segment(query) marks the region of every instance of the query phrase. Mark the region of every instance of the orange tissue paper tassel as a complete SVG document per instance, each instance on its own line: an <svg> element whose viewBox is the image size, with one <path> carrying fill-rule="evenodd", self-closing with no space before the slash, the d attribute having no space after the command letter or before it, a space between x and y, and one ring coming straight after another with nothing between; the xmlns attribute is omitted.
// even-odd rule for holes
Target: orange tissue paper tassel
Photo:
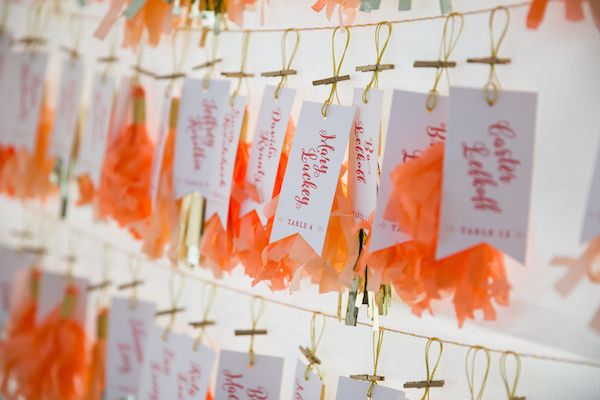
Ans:
<svg viewBox="0 0 600 400"><path fill-rule="evenodd" d="M10 196L14 196L14 187L12 184L11 176L3 172L5 169L6 165L10 165L13 164L17 153L13 146L0 146L0 193L4 193Z"/></svg>
<svg viewBox="0 0 600 400"><path fill-rule="evenodd" d="M531 29L537 29L543 21L547 8L549 4L549 0L532 0L527 17L527 27ZM583 5L584 1L582 0L564 0L566 15L566 20L575 22L583 20L585 17ZM588 2L592 17L598 29L600 30L600 0L589 0Z"/></svg>
<svg viewBox="0 0 600 400"><path fill-rule="evenodd" d="M97 319L97 334L96 341L93 346L90 363L86 377L85 392L82 400L102 400L105 387L105 375L106 353L108 326L108 314L109 312L107 308L102 308L99 313Z"/></svg>
<svg viewBox="0 0 600 400"><path fill-rule="evenodd" d="M123 40L123 47L137 48L142 37L143 32L147 31L147 43L154 47L158 45L163 34L169 34L176 21L171 12L173 4L162 0L146 0L141 8L129 19L125 23L125 30Z"/></svg>
<svg viewBox="0 0 600 400"><path fill-rule="evenodd" d="M360 0L318 0L310 7L316 12L320 12L325 8L326 15L329 20L332 18L335 7L338 6L338 12L340 19L340 24L352 24L356 16L357 9L360 5Z"/></svg>
<svg viewBox="0 0 600 400"><path fill-rule="evenodd" d="M431 146L418 158L399 165L391 174L393 189L385 213L385 218L397 222L403 230L412 236L412 241L394 246L388 254L387 274L400 297L418 314L428 309L431 313L430 301L452 297L457 319L461 327L465 319L475 319L475 311L482 311L486 320L493 320L496 316L494 303L504 306L508 305L510 286L506 274L503 254L487 244L481 244L440 260L434 259L438 235L438 224L441 196L444 144L439 143Z"/></svg>
<svg viewBox="0 0 600 400"><path fill-rule="evenodd" d="M151 215L150 184L154 146L145 127L145 91L140 85L134 85L132 89L133 105L133 122L127 126L109 146L104 160L99 188L97 194L99 217L112 217L120 226L129 228L134 236L139 237L139 229L133 226L142 222Z"/></svg>
<svg viewBox="0 0 600 400"><path fill-rule="evenodd" d="M91 179L88 174L84 174L77 177L78 186L79 192L79 198L76 204L78 206L82 206L92 204L96 195L96 189Z"/></svg>

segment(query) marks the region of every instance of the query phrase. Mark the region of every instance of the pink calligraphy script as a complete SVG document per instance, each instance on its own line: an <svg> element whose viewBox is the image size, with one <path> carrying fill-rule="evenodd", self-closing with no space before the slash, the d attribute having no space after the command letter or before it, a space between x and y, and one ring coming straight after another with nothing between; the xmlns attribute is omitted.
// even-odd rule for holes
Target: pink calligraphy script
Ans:
<svg viewBox="0 0 600 400"><path fill-rule="evenodd" d="M204 162L207 158L208 150L214 146L214 130L217 125L217 120L215 115L217 107L213 99L204 99L202 103L202 115L197 114L189 116L186 127L186 132L191 141L192 147L192 153L194 164L194 170L201 170Z"/></svg>
<svg viewBox="0 0 600 400"><path fill-rule="evenodd" d="M299 380L297 378L295 382L294 396L294 400L304 400L303 395L304 387L301 385Z"/></svg>
<svg viewBox="0 0 600 400"><path fill-rule="evenodd" d="M153 361L150 366L151 366L151 387L150 400L160 400L160 382L161 376L168 377L171 372L172 364L175 354L171 350L167 348L163 348L160 361Z"/></svg>
<svg viewBox="0 0 600 400"><path fill-rule="evenodd" d="M374 145L372 137L369 137L363 142L360 137L364 135L364 129L362 121L357 121L354 127L356 162L356 169L355 171L356 181L363 184L367 184L366 175L371 175L371 160L375 151Z"/></svg>
<svg viewBox="0 0 600 400"><path fill-rule="evenodd" d="M228 161L228 154L229 150L233 143L235 134L234 133L236 122L238 120L240 112L237 108L233 108L230 113L227 114L224 119L223 128L224 132L219 165L219 186L223 188L227 185L226 168Z"/></svg>
<svg viewBox="0 0 600 400"><path fill-rule="evenodd" d="M245 387L238 381L243 379L243 374L233 374L229 369L225 369L221 372L225 378L225 381L222 386L222 390L226 392L228 400L240 400L239 392L244 390Z"/></svg>
<svg viewBox="0 0 600 400"><path fill-rule="evenodd" d="M278 125L281 120L281 112L280 107L272 111L270 129L267 131L261 131L259 134L256 151L258 152L257 161L258 159L256 170L253 176L254 185L260 186L263 184L262 180L265 175L265 169L264 160L271 160L277 156L277 150L275 146L276 138L275 132Z"/></svg>
<svg viewBox="0 0 600 400"><path fill-rule="evenodd" d="M497 160L498 167L499 179L502 183L510 183L516 176L516 168L522 163L514 158L513 159L512 151L507 148L507 139L512 139L516 138L516 133L510 126L510 122L501 120L496 123L491 125L488 129L488 134L493 137L494 153Z"/></svg>
<svg viewBox="0 0 600 400"><path fill-rule="evenodd" d="M21 90L19 114L19 119L22 123L27 119L30 111L36 112L35 110L31 110L31 108L34 104L37 97L41 89L42 82L42 78L32 70L27 62L25 62L20 65L20 82Z"/></svg>

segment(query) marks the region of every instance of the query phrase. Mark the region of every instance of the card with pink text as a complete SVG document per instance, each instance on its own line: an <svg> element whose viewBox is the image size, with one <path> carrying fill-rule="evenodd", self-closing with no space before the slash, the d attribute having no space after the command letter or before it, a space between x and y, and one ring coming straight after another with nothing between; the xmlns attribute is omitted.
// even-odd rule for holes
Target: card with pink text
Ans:
<svg viewBox="0 0 600 400"><path fill-rule="evenodd" d="M220 133L218 131L227 103L230 85L230 81L210 80L206 89L202 79L187 78L184 82L179 111L175 149L174 174L174 189L176 198L180 198L192 192L198 192L204 196L208 194L209 183L214 170L213 159L216 153Z"/></svg>
<svg viewBox="0 0 600 400"><path fill-rule="evenodd" d="M443 258L482 243L486 243L504 252L521 263L525 263L529 225L529 215L536 116L537 94L525 92L502 91L493 107L486 102L481 89L461 88L453 87L450 91L449 120L444 159L442 196L437 257Z"/></svg>
<svg viewBox="0 0 600 400"><path fill-rule="evenodd" d="M437 108L429 112L426 107L427 94L400 90L395 90L393 94L391 110L383 158L383 163L372 234L370 248L372 252L384 249L411 239L409 235L401 231L397 223L389 221L384 218L385 209L390 198L392 187L390 175L395 168L408 160L418 157L424 149L435 143L445 140L448 111L448 97L439 96Z"/></svg>
<svg viewBox="0 0 600 400"><path fill-rule="evenodd" d="M216 132L214 151L212 172L210 176L205 217L205 222L216 213L219 218L223 227L227 227L231 191L233 178L233 174L243 121L245 117L245 109L247 102L247 97L243 96L236 96L232 104L228 101Z"/></svg>
<svg viewBox="0 0 600 400"><path fill-rule="evenodd" d="M32 265L35 258L33 254L19 251L16 249L0 245L0 330L4 327L9 320L11 311L11 305L14 298L13 294L15 287L15 278L18 271L25 270Z"/></svg>
<svg viewBox="0 0 600 400"><path fill-rule="evenodd" d="M600 142L599 142L596 159L595 168L589 193L584 223L581 235L581 243L586 242L600 235Z"/></svg>
<svg viewBox="0 0 600 400"><path fill-rule="evenodd" d="M310 245L317 255L321 255L331 212L332 205L355 113L355 107L333 105L329 107L328 114L324 119L321 110L322 104L315 102L304 102L299 116L298 125L290 153L270 239L271 243L297 233Z"/></svg>
<svg viewBox="0 0 600 400"><path fill-rule="evenodd" d="M322 400L321 396L324 390L323 383L317 375L311 371L306 372L307 365L302 362L299 359L297 362L291 398L291 400Z"/></svg>
<svg viewBox="0 0 600 400"><path fill-rule="evenodd" d="M362 400L366 399L370 384L369 382L354 380L343 376L339 378L336 396L336 400ZM372 400L408 400L403 391L379 385L374 385Z"/></svg>
<svg viewBox="0 0 600 400"><path fill-rule="evenodd" d="M129 396L135 396L138 392L141 371L145 361L147 339L155 326L155 305L137 300L135 304L130 303L130 299L113 297L110 308L108 328L108 336L106 356L106 400L120 400Z"/></svg>
<svg viewBox="0 0 600 400"><path fill-rule="evenodd" d="M76 133L76 128L81 100L83 81L83 61L70 59L63 60L60 80L60 84L57 96L57 106L54 119L49 151L50 154L56 156L66 162L70 160L71 154Z"/></svg>
<svg viewBox="0 0 600 400"><path fill-rule="evenodd" d="M217 382L214 395L214 400L229 400L233 399L242 400L279 400L280 396L284 359L279 357L266 356L262 355L255 355L254 365L250 367L249 360L249 354L245 352L225 351L220 352L218 368Z"/></svg>
<svg viewBox="0 0 600 400"><path fill-rule="evenodd" d="M190 400L203 399L206 397L209 387L211 374L213 370L217 352L201 344L196 350L192 338L187 338L187 340L180 342L180 346L176 350L178 357L175 369L177 388L177 399Z"/></svg>
<svg viewBox="0 0 600 400"><path fill-rule="evenodd" d="M271 200L276 179L281 154L295 96L295 89L281 88L276 99L274 95L276 86L266 85L258 116L257 124L253 138L246 176L246 182L256 188L260 201L256 202L248 197L242 204L240 212L241 217L255 209L263 224L267 224L262 209L262 205Z"/></svg>

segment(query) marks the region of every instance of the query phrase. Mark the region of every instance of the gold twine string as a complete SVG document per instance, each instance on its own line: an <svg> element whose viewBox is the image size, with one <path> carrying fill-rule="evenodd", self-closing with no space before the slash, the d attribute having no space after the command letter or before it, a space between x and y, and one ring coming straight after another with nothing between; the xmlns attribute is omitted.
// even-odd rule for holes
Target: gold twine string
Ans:
<svg viewBox="0 0 600 400"><path fill-rule="evenodd" d="M311 320L310 329L310 338L311 342L309 350L310 354L315 357L320 343L324 333L326 324L326 320L325 316L319 313L313 313ZM318 376L321 381L323 381L323 375L319 368L315 359L311 358L306 368L305 373L305 380L308 381L309 379L309 373L312 371ZM317 335L317 323L316 319L319 314L322 318L322 322L320 331Z"/></svg>
<svg viewBox="0 0 600 400"><path fill-rule="evenodd" d="M378 332L373 332L373 344L372 342L373 350L373 363L374 367L373 372L373 376L376 377L377 375L378 366L383 342L384 330L380 329L379 328ZM369 388L367 392L367 396L369 400L373 399L373 391L377 382L374 378L370 383Z"/></svg>
<svg viewBox="0 0 600 400"><path fill-rule="evenodd" d="M462 33L464 25L464 16L460 13L455 12L447 15L442 33L438 55L439 62L448 62L452 53L454 50ZM436 69L436 73L434 83L432 88L428 94L426 101L426 107L428 111L434 110L437 105L439 93L438 88L442 77L445 72L449 84L448 68L441 66ZM458 22L458 30L456 26Z"/></svg>
<svg viewBox="0 0 600 400"><path fill-rule="evenodd" d="M109 46L109 54L106 60L111 60L115 59L117 46L118 36L118 29L114 29L111 38ZM102 82L105 82L111 69L112 61L107 61L101 76Z"/></svg>
<svg viewBox="0 0 600 400"><path fill-rule="evenodd" d="M213 30L211 30L211 35L212 42L209 49L209 45L205 45L205 49L207 61L211 64L207 68L206 72L203 79L203 87L206 91L209 87L209 83L213 76L216 68L216 63L219 45L219 34Z"/></svg>
<svg viewBox="0 0 600 400"><path fill-rule="evenodd" d="M130 272L131 278L131 283L136 283L139 279L139 275L141 267L141 263L137 257L131 254L130 254L128 258L128 268ZM129 303L130 309L134 309L137 307L138 299L138 285L134 284L131 288Z"/></svg>
<svg viewBox="0 0 600 400"><path fill-rule="evenodd" d="M282 35L282 39L281 43L282 49L282 70L290 70L298 50L300 41L300 36L298 31L294 29L289 29L284 31ZM280 81L275 90L274 95L275 99L279 99L279 95L281 88L287 87L288 79L288 74L282 74ZM292 31L295 35L295 43L289 59L287 59L287 42L288 36Z"/></svg>
<svg viewBox="0 0 600 400"><path fill-rule="evenodd" d="M76 17L70 14L68 18L69 24L69 30L73 38L73 42L71 54L73 61L78 57L81 40L83 36L83 26L84 28L83 20Z"/></svg>
<svg viewBox="0 0 600 400"><path fill-rule="evenodd" d="M203 300L204 308L202 314L202 322L207 322L211 310L215 301L217 288L215 284L210 284L209 288L204 290L203 295ZM206 326L202 325L199 329L201 329L194 343L193 349L196 351L202 343L205 336Z"/></svg>
<svg viewBox="0 0 600 400"><path fill-rule="evenodd" d="M258 323L264 312L265 308L265 303L263 297L254 297L250 299L250 313L252 321L251 330L254 331L256 330ZM254 344L255 338L254 334L250 336L249 355L249 363L250 367L254 366L255 360Z"/></svg>
<svg viewBox="0 0 600 400"><path fill-rule="evenodd" d="M29 36L30 43L26 43L26 47L30 52L34 53L37 48L41 43L42 36L46 29L50 19L50 12L44 12L44 2L37 2L36 4L28 8L26 19L26 31Z"/></svg>
<svg viewBox="0 0 600 400"><path fill-rule="evenodd" d="M392 24L386 21L382 21L376 26L375 33L376 67L380 65L383 56L391 38L392 32ZM368 94L372 87L373 88L378 89L379 71L378 67L373 72L372 76L370 81L366 87L362 95L362 99L365 104L369 103L368 102ZM382 46L380 46L380 42L381 30L386 27L388 31L386 40Z"/></svg>
<svg viewBox="0 0 600 400"><path fill-rule="evenodd" d="M505 38L509 28L510 20L510 13L508 8L500 6L496 8L491 12L489 21L490 35L491 59L497 59L499 50ZM489 105L492 106L497 102L498 97L498 93L501 87L496 72L496 63L492 62L490 66L488 81L484 87L484 92L485 98ZM495 30L494 28L496 17L499 12L504 12L505 16L504 25L497 40L495 38Z"/></svg>
<svg viewBox="0 0 600 400"><path fill-rule="evenodd" d="M521 370L521 360L520 355L514 352L510 351L506 351L501 355L500 362L500 371L501 375L507 394L507 400L513 400L517 398L516 394L520 378ZM509 356L511 356L515 359L516 365L515 376L513 381L512 386L510 385L506 368L506 361Z"/></svg>
<svg viewBox="0 0 600 400"><path fill-rule="evenodd" d="M110 259L109 254L110 250L109 246L105 243L102 247L101 276L101 281L103 284L109 282L110 272ZM101 289L99 299L101 298L103 302L108 302L108 284Z"/></svg>
<svg viewBox="0 0 600 400"><path fill-rule="evenodd" d="M240 75L237 79L237 83L236 87L231 95L230 99L230 103L233 108L235 100L240 93L243 81L245 80L245 76L247 60L248 52L250 37L250 32L244 32L242 38L241 60L240 65Z"/></svg>
<svg viewBox="0 0 600 400"><path fill-rule="evenodd" d="M433 337L427 341L425 349L426 380L428 383L434 380L434 377L440 362L443 351L443 342L439 338ZM439 352L435 363L432 369L430 371L430 361L429 361L431 345L436 342L439 346ZM429 399L430 387L431 386L427 385L423 394L421 400Z"/></svg>
<svg viewBox="0 0 600 400"><path fill-rule="evenodd" d="M135 83L139 82L139 79L141 71L140 70L142 65L144 52L145 48L144 39L144 32L142 32L142 37L141 37L139 45L137 49L137 54L134 74L133 78L133 82Z"/></svg>
<svg viewBox="0 0 600 400"><path fill-rule="evenodd" d="M340 28L339 26L333 30L332 37L332 57L333 77L338 78L349 46L350 40L350 29L346 26L342 28L345 30L346 35L346 39L344 49L342 55L340 59L339 64L336 63L335 40L336 34ZM330 94L324 103L321 110L322 111L323 119L327 117L329 106L333 103L334 99L337 99L337 102L340 103L339 98L337 91L337 81L331 82Z"/></svg>
<svg viewBox="0 0 600 400"><path fill-rule="evenodd" d="M171 306L169 317L169 321L166 326L162 336L163 341L166 341L175 324L177 313L177 308L183 293L185 285L185 275L178 274L172 271L170 276L169 287L170 302ZM178 277L179 285L175 289L175 281Z"/></svg>
<svg viewBox="0 0 600 400"><path fill-rule="evenodd" d="M184 61L186 60L190 47L190 37L189 33L184 30L180 29L176 29L172 36L171 50L172 56L172 62L173 68L171 77L165 90L165 97L168 98L169 97L175 83L178 78L176 74L182 73ZM183 41L180 53L178 57L177 40L179 32L183 34Z"/></svg>
<svg viewBox="0 0 600 400"><path fill-rule="evenodd" d="M491 360L490 350L482 346L471 346L467 352L465 361L466 375L471 397L471 400L482 400L489 375ZM475 363L479 352L483 352L486 358L486 365L480 388L476 397L475 394Z"/></svg>

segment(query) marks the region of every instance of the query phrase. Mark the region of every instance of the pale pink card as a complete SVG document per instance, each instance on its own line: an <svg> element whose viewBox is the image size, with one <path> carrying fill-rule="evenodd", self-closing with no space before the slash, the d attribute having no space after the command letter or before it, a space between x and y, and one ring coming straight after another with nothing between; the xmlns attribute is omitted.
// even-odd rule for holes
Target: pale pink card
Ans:
<svg viewBox="0 0 600 400"><path fill-rule="evenodd" d="M16 249L3 246L0 245L0 330L4 327L9 320L11 311L11 305L14 298L15 282L16 274L21 270L27 270L32 264L35 258L33 254L25 252L21 252ZM29 288L25 286L25 291Z"/></svg>
<svg viewBox="0 0 600 400"><path fill-rule="evenodd" d="M315 373L311 372L306 373L306 364L299 360L297 362L292 391L291 400L321 400L321 395L323 388L323 384L319 377Z"/></svg>
<svg viewBox="0 0 600 400"><path fill-rule="evenodd" d="M215 172L212 161L215 156L219 134L218 129L224 113L229 92L230 81L213 80L208 83L208 88L204 88L202 79L187 78L184 82L179 111L175 149L174 174L174 189L176 198L180 198L192 192L198 192L203 195L207 195L211 175Z"/></svg>
<svg viewBox="0 0 600 400"><path fill-rule="evenodd" d="M596 159L595 168L588 198L586 214L581 235L581 243L586 242L600 235L600 142L599 142Z"/></svg>
<svg viewBox="0 0 600 400"><path fill-rule="evenodd" d="M400 90L394 90L386 141L384 148L382 169L370 247L372 252L384 249L411 239L409 235L401 231L397 223L389 221L384 218L385 211L391 194L392 187L390 175L395 168L408 160L418 157L424 149L435 143L443 141L445 137L448 112L448 97L439 96L437 108L429 112L426 107L427 94Z"/></svg>
<svg viewBox="0 0 600 400"><path fill-rule="evenodd" d="M131 100L133 80L128 76L123 76L120 81L118 88L118 92L115 100L111 119L109 127L108 142L109 146L115 141L127 123L132 112L131 109Z"/></svg>
<svg viewBox="0 0 600 400"><path fill-rule="evenodd" d="M343 376L339 378L336 396L336 400L366 400L370 384L369 382L354 380ZM372 400L408 400L403 391L398 390L380 385L374 385Z"/></svg>
<svg viewBox="0 0 600 400"><path fill-rule="evenodd" d="M482 243L487 243L525 264L529 222L529 215L537 100L536 93L508 91L502 91L493 107L486 102L481 89L461 88L452 87L450 91L450 102L448 132L444 157L443 181L437 258L443 258Z"/></svg>
<svg viewBox="0 0 600 400"><path fill-rule="evenodd" d="M279 400L280 396L284 359L279 357L266 356L262 355L255 355L254 365L251 367L249 363L249 355L245 352L237 352L224 350L220 352L217 380L214 396L214 400L229 400L233 399L242 400Z"/></svg>
<svg viewBox="0 0 600 400"><path fill-rule="evenodd" d="M95 186L98 187L100 183L100 177L105 151L108 141L109 126L114 95L115 79L111 76L105 76L97 74L94 79L86 121L77 161L77 175L88 174Z"/></svg>
<svg viewBox="0 0 600 400"><path fill-rule="evenodd" d="M67 283L67 280L64 274L44 271L41 276L40 287L37 302L37 307L36 322L39 324L52 312L61 306L64 296ZM88 280L83 278L73 277L72 283L77 289L78 295L75 310L73 315L75 320L82 326L86 325L87 297Z"/></svg>
<svg viewBox="0 0 600 400"><path fill-rule="evenodd" d="M177 349L177 353L182 355L175 366L177 389L177 399L188 400L204 399L209 389L210 379L216 357L216 352L208 347L201 345L195 351L193 348L193 341L189 337L186 341L182 341L180 348Z"/></svg>
<svg viewBox="0 0 600 400"><path fill-rule="evenodd" d="M83 62L78 60L64 59L62 65L59 90L57 94L57 106L54 119L49 151L51 155L56 156L66 162L70 160L73 144L75 138L77 121L79 116L79 108L81 103L81 99L83 80Z"/></svg>
<svg viewBox="0 0 600 400"><path fill-rule="evenodd" d="M153 204L156 202L156 198L160 181L160 176L163 159L165 145L169 132L171 107L172 105L172 99L169 91L163 99L161 114L160 124L156 141L155 143L151 177L150 193Z"/></svg>
<svg viewBox="0 0 600 400"><path fill-rule="evenodd" d="M248 198L242 203L240 215L244 215L255 209L262 222L266 225L266 219L262 211L262 205L271 200L287 128L295 96L295 89L281 88L277 100L274 95L275 86L266 85L261 104L256 127L253 138L246 176L246 182L256 188L259 198L258 203Z"/></svg>
<svg viewBox="0 0 600 400"><path fill-rule="evenodd" d="M356 108L336 105L330 106L327 117L323 118L321 111L322 104L315 102L304 102L299 117L297 130L290 153L270 239L271 243L297 233L301 235L319 256L322 252L333 201Z"/></svg>
<svg viewBox="0 0 600 400"><path fill-rule="evenodd" d="M223 113L216 133L215 140L214 152L208 190L206 211L205 216L205 222L216 213L219 218L223 227L227 227L230 199L234 169L244 115L247 102L247 97L243 96L236 96L232 105L228 101Z"/></svg>
<svg viewBox="0 0 600 400"><path fill-rule="evenodd" d="M106 400L120 400L137 394L139 386L141 372L145 358L147 341L151 331L155 326L155 306L150 303L138 301L133 306L129 299L113 297L110 306L108 329L108 336L106 356Z"/></svg>
<svg viewBox="0 0 600 400"><path fill-rule="evenodd" d="M357 110L349 141L348 172L348 190L352 205L355 221L368 220L375 209L377 194L377 187L379 171L378 158L380 135L383 94L381 90L372 89L368 93L367 104L363 100L363 88L355 88L353 104Z"/></svg>

